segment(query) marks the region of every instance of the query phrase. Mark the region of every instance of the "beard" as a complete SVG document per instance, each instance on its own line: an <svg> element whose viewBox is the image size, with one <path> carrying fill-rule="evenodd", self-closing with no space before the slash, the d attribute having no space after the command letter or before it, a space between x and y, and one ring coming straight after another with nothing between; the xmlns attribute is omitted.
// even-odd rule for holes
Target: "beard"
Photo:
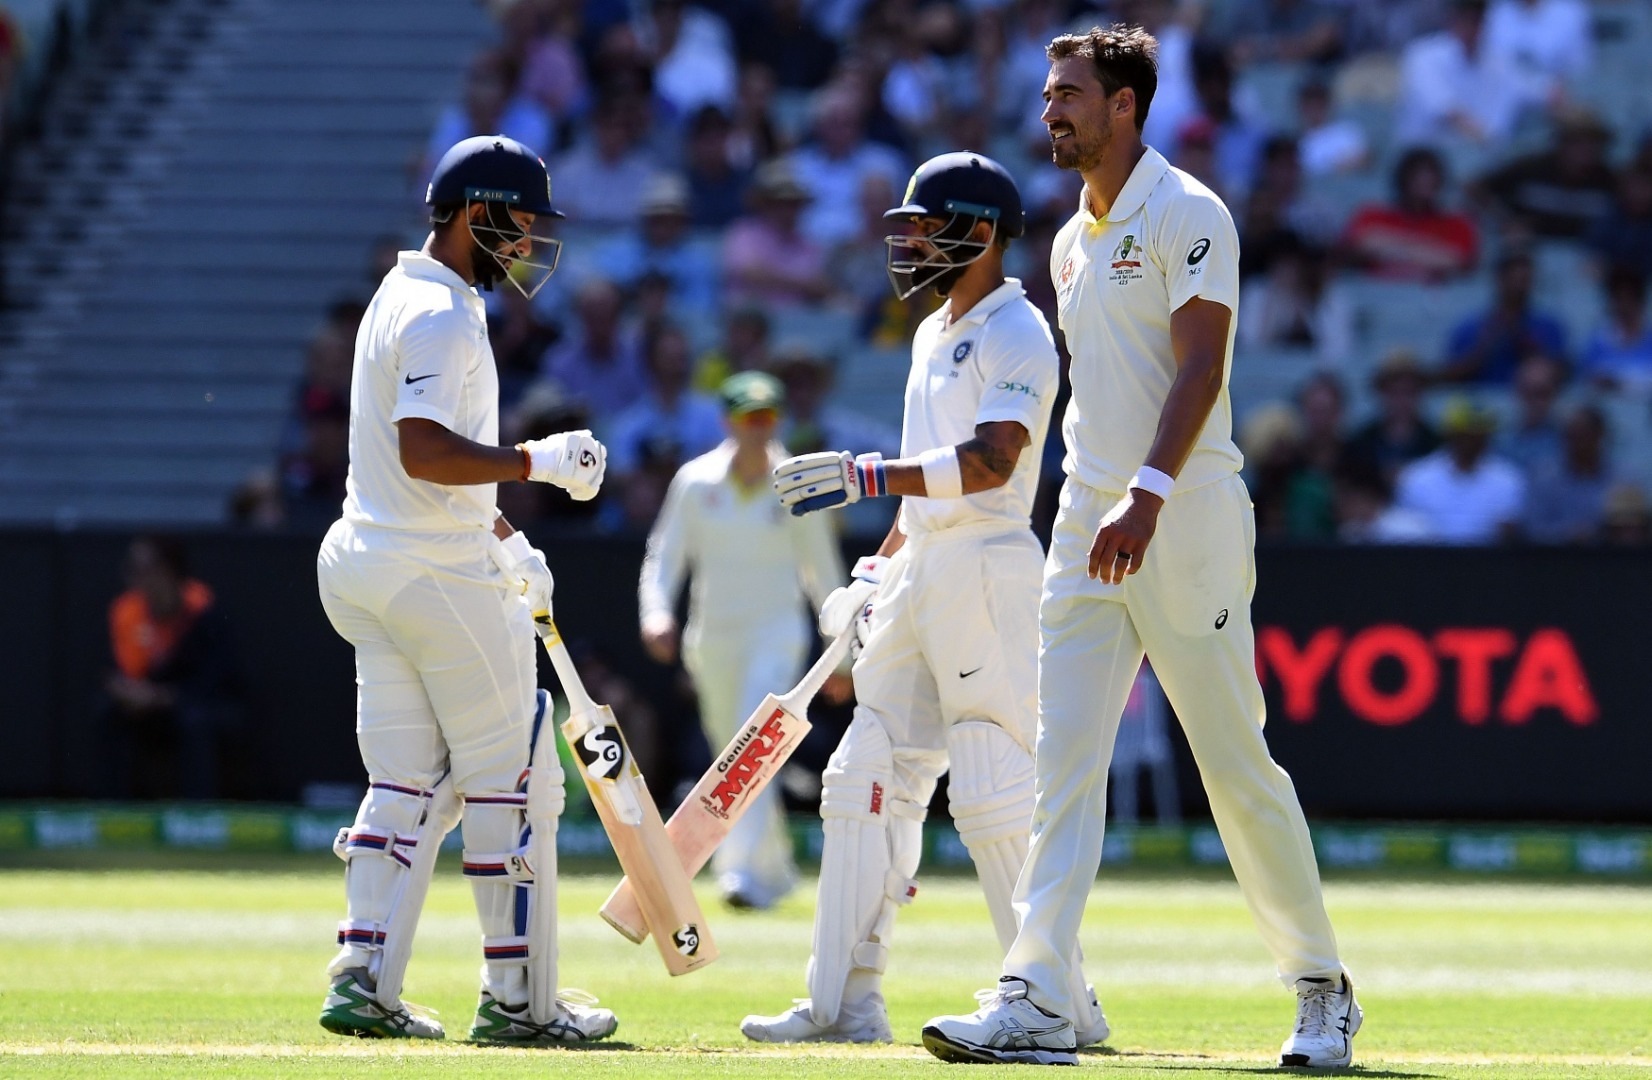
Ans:
<svg viewBox="0 0 1652 1080"><path fill-rule="evenodd" d="M1051 142L1051 159L1059 169L1083 172L1089 171L1099 166L1111 142L1111 129L1104 124L1098 128L1094 134L1088 138L1075 127L1067 138Z"/></svg>

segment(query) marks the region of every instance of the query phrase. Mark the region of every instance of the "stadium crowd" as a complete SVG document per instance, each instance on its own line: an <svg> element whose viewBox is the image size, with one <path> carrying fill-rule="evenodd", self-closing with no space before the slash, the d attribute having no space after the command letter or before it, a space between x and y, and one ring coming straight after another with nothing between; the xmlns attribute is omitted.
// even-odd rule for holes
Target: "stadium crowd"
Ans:
<svg viewBox="0 0 1652 1080"><path fill-rule="evenodd" d="M496 43L471 59L458 94L434 119L427 147L410 149L410 196L396 235L372 252L368 289L397 246L422 234L422 184L439 150L468 135L500 130L542 151L567 218L561 269L531 302L506 288L487 296L509 441L590 425L610 448L609 484L594 504L571 504L520 484L501 488L500 505L519 523L553 518L617 534L646 531L677 467L723 437L712 389L734 371L771 369L785 381L790 411L780 436L791 451L894 449L905 341L926 308L895 302L885 278L882 210L894 204L912 166L936 152L974 146L1016 172L1030 210L1027 234L1008 253L1032 300L1050 311L1049 244L1076 204L1078 177L1051 167L1039 109L1047 40L1062 30L1109 20L1141 22L1161 39L1160 80L1145 139L1222 194L1241 228L1244 287L1231 389L1261 534L1290 541L1645 544L1651 539L1652 337L1646 298L1652 267L1652 136L1625 127L1610 69L1597 62L1598 12L1631 6L1624 0L1391 0L1118 0L1100 5L1043 0L654 0L515 0L492 5ZM359 301L337 303L313 341L279 470L243 491L242 520L330 519L341 496L350 344ZM1046 449L1046 486L1057 483L1058 444Z"/></svg>

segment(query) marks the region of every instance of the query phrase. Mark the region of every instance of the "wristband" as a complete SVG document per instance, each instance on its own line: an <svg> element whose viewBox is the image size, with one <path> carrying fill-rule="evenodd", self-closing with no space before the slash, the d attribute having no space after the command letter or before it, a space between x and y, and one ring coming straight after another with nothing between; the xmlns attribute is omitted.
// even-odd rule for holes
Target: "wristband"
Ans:
<svg viewBox="0 0 1652 1080"><path fill-rule="evenodd" d="M523 461L522 470L519 480L523 482L527 482L531 476L532 459L531 454L526 445L522 443L519 443L514 447L521 453Z"/></svg>
<svg viewBox="0 0 1652 1080"><path fill-rule="evenodd" d="M524 533L519 530L512 533L500 541L502 549L510 559L510 565L514 567L531 558L533 551L532 547Z"/></svg>
<svg viewBox="0 0 1652 1080"><path fill-rule="evenodd" d="M1140 489L1157 496L1162 500L1168 500L1174 489L1175 479L1168 474L1150 466L1142 465L1126 486L1131 489Z"/></svg>
<svg viewBox="0 0 1652 1080"><path fill-rule="evenodd" d="M861 497L879 497L887 494L885 466L880 453L875 452L857 456L853 462L861 487Z"/></svg>
<svg viewBox="0 0 1652 1080"><path fill-rule="evenodd" d="M923 451L917 459L923 473L927 498L955 498L964 495L960 463L954 445Z"/></svg>

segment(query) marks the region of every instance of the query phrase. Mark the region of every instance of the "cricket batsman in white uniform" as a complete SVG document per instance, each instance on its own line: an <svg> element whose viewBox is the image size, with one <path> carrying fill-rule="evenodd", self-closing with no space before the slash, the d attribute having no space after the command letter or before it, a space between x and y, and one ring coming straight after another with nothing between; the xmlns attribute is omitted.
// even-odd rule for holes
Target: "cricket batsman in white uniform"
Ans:
<svg viewBox="0 0 1652 1080"><path fill-rule="evenodd" d="M330 1031L354 1036L443 1038L441 1024L397 996L436 849L457 816L462 822L465 864L481 925L484 965L472 1039L556 1043L605 1037L617 1027L612 1012L558 996L547 1024L529 1017L529 956L554 964L556 942L529 941L522 880L526 770L546 705L536 687L534 611L549 611L553 581L543 558L495 509L496 484L513 480L553 482L581 501L595 497L604 475L605 451L589 432L566 433L512 447L498 446L498 382L480 295L504 278L530 296L554 271L559 243L530 232L536 219L556 217L545 167L533 151L503 136L482 136L458 142L436 166L427 196L433 228L422 250L402 253L371 301L358 333L352 379L347 498L317 557L320 598L333 627L357 650L358 744L371 783L353 824L335 847L346 862L347 909L320 1023ZM563 786L559 768L548 780L557 800L547 824L554 831Z"/></svg>
<svg viewBox="0 0 1652 1080"><path fill-rule="evenodd" d="M1255 670L1250 605L1254 585L1253 516L1233 441L1227 384L1238 298L1238 241L1228 210L1210 190L1141 142L1140 134L1156 85L1156 40L1140 28L1119 26L1053 40L1043 113L1056 165L1081 172L1085 185L1079 210L1058 236L1050 258L1061 322L1071 353L1072 399L1064 420L1066 478L1044 577L1038 679L1037 797L1030 854L1015 891L1021 927L1006 957L997 989L973 1015L936 1018L923 1030L924 1045L944 1060L1073 1064L1079 1002L1073 993L1069 959L1102 851L1106 776L1118 723L1145 650L1185 731L1235 876L1282 979L1298 993L1297 1022L1279 1057L1286 1066L1346 1066L1361 1018L1325 909L1309 833L1289 777L1272 761L1262 733L1265 706Z"/></svg>
<svg viewBox="0 0 1652 1080"><path fill-rule="evenodd" d="M1024 231L1024 212L1015 182L1001 166L979 153L942 154L918 167L901 205L885 213L911 231L888 238L891 279L902 300L929 286L948 299L915 333L899 460L833 451L789 459L776 470L776 490L795 514L888 494L903 496L901 514L877 554L858 561L850 584L834 593L822 610L821 631L831 637L855 622L864 643L852 672L859 706L823 777L824 840L807 1000L779 1016L747 1016L741 1030L756 1042L892 1041L881 985L897 910L914 897L924 818L938 779L950 767L950 813L974 862L1001 945L1008 948L1017 928L1011 893L1026 853L1033 801L1037 615L1042 552L1028 522L1060 367L1049 328L1016 280L1003 277L1003 250ZM1082 980L1075 955L1069 967L1089 1043L1106 1038L1106 1022Z"/></svg>
<svg viewBox="0 0 1652 1080"><path fill-rule="evenodd" d="M661 664L675 661L679 643L675 606L685 573L692 575L688 621L680 640L684 663L695 684L703 727L714 755L771 691L795 683L808 646L809 626L799 615L805 594L815 612L844 576L842 560L825 518L789 516L775 500L770 486L773 468L787 455L774 437L784 405L783 385L767 373L747 372L729 377L720 389L729 436L720 446L685 464L675 476L650 535L639 585L641 629L645 648ZM777 786L769 786L746 811L714 853L713 866L724 901L736 908L769 908L796 887L797 875Z"/></svg>

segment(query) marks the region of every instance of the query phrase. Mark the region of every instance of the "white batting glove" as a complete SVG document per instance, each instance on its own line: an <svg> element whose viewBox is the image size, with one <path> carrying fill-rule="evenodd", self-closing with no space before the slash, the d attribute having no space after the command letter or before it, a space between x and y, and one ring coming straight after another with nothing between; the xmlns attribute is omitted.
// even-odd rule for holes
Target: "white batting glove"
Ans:
<svg viewBox="0 0 1652 1080"><path fill-rule="evenodd" d="M536 617L541 613L550 614L554 582L543 553L530 545L524 533L517 531L492 546L490 550L496 564L514 589L518 589L529 609Z"/></svg>
<svg viewBox="0 0 1652 1080"><path fill-rule="evenodd" d="M881 585L881 579L889 558L875 555L861 558L853 569L850 583L834 590L822 604L818 622L820 631L827 639L835 639L853 624L855 628L855 639L851 643L851 654L857 657L869 634L869 623L873 599Z"/></svg>
<svg viewBox="0 0 1652 1080"><path fill-rule="evenodd" d="M813 511L852 504L864 497L873 497L887 494L881 453L870 453L855 457L846 452L821 452L794 457L780 463L774 470L774 485L782 503L796 517Z"/></svg>
<svg viewBox="0 0 1652 1080"><path fill-rule="evenodd" d="M588 501L596 496L604 478L606 466L606 448L587 430L577 430L517 444L529 457L527 480L550 483L565 489L575 501Z"/></svg>

